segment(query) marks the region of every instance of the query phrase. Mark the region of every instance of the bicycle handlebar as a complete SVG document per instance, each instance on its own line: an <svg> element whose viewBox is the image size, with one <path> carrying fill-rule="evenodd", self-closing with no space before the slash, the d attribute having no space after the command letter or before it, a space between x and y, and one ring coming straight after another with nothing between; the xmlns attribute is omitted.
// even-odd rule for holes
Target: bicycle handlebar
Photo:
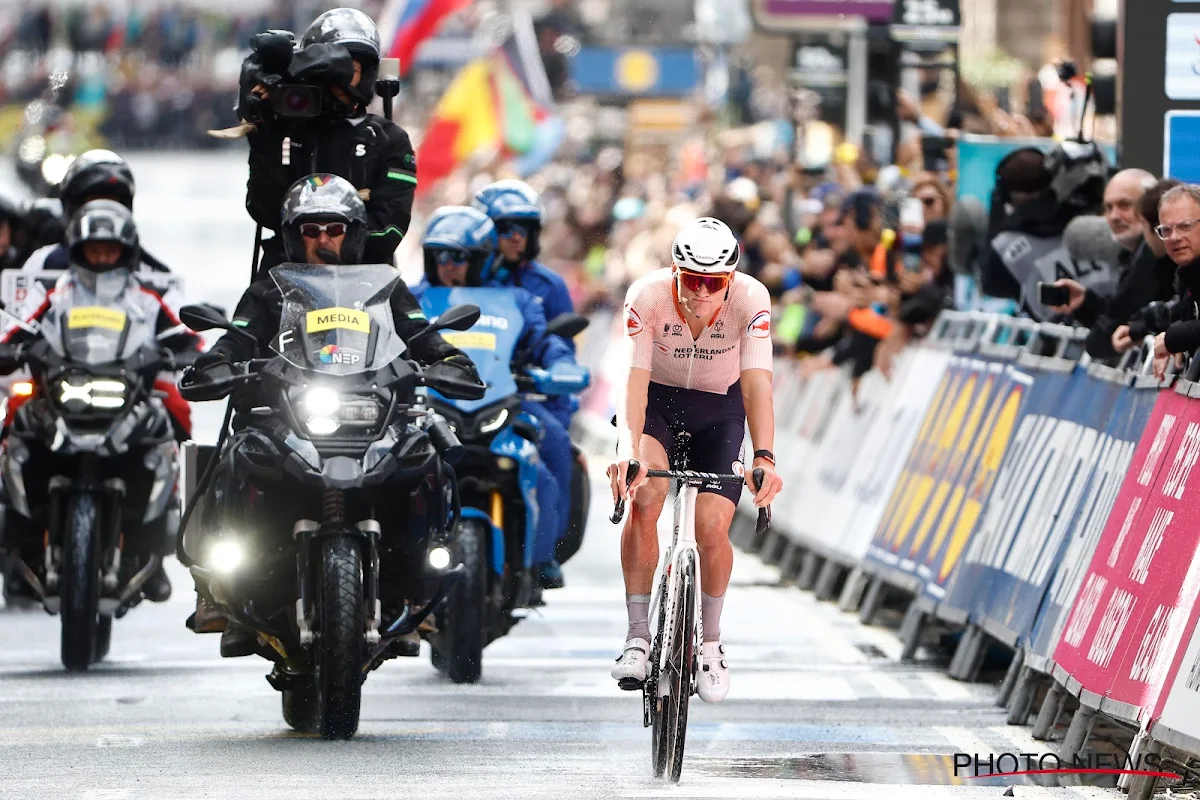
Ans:
<svg viewBox="0 0 1200 800"><path fill-rule="evenodd" d="M708 473L689 470L647 470L647 478L680 479L689 482L742 482L745 477L733 474ZM759 509L756 525L756 534L761 535L769 528L771 519L770 505ZM626 490L630 487L641 470L640 462L630 459L626 479ZM614 524L620 523L625 513L626 501L623 497L617 501L610 521ZM761 469L755 469L752 473L753 484L756 489L762 485L765 472Z"/></svg>

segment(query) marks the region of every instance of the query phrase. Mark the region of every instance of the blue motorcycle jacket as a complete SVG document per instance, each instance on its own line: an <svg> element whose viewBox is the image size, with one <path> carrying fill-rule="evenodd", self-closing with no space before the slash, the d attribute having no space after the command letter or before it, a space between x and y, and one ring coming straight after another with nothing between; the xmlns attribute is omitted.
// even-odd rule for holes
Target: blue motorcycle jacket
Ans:
<svg viewBox="0 0 1200 800"><path fill-rule="evenodd" d="M542 301L528 290L512 286L513 297L523 318L523 324L519 339L519 348L528 350L531 354L530 365L549 370L554 365L560 363L575 364L575 356L572 346L559 336L546 334L547 320ZM411 290L419 303L426 290L432 287L427 278L422 278L421 282Z"/></svg>

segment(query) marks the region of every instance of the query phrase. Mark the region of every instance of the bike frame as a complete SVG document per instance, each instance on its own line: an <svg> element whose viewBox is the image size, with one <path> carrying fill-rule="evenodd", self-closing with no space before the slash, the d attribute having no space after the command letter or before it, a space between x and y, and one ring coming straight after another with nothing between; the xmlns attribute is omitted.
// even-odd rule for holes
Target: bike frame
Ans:
<svg viewBox="0 0 1200 800"><path fill-rule="evenodd" d="M660 575L665 575L665 580L660 578L649 609L650 619L658 619L659 605L666 603L662 629L657 632L652 648L655 658L654 672L657 677L663 671L665 654L671 654L677 636L693 636L702 640L700 555L695 538L695 518L698 487L681 478L676 478L672 541L668 546L660 563ZM694 631L676 631L674 627L675 614L682 590L680 576L688 552L693 553L693 562L696 568L695 583L696 587L693 618L696 622ZM695 659L698 655L693 658L690 672L689 695L695 691ZM657 697L664 697L668 693L663 683L656 681ZM647 702L647 725L649 725L649 702Z"/></svg>

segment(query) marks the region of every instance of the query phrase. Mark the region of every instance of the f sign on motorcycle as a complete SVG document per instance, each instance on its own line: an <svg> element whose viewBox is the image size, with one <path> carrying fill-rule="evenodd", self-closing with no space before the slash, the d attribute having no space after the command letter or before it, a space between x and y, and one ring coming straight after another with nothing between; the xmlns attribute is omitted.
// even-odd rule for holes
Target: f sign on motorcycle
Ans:
<svg viewBox="0 0 1200 800"><path fill-rule="evenodd" d="M259 655L275 664L267 680L282 693L283 719L294 728L330 738L350 738L357 731L363 683L367 673L404 651L400 639L416 630L442 600L462 572L449 556L447 541L459 513L457 492L450 463L462 449L443 419L425 404L424 386L454 397L479 397L484 388L404 359L408 345L396 333L388 299L400 276L387 265L284 265L269 272L283 293L283 309L273 357L185 373L179 387L187 400L215 400L231 395L247 422L232 433L228 424L195 493L204 499L195 523L189 523L193 502L189 501L179 556L233 624L253 633L253 650L222 655ZM207 308L189 306L180 315L194 330L237 329ZM462 306L431 327L438 330L471 326L480 310Z"/></svg>

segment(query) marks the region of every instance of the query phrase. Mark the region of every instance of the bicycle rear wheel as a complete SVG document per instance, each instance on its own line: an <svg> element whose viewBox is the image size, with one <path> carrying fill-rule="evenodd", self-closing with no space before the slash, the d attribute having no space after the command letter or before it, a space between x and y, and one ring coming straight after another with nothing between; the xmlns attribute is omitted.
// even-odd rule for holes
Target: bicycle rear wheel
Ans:
<svg viewBox="0 0 1200 800"><path fill-rule="evenodd" d="M688 709L692 686L695 658L695 643L696 567L693 553L688 552L681 563L677 600L670 621L665 619L665 609L659 620L671 626L672 636L666 637L667 627L661 624L659 638L660 648L665 645L667 649L655 663L662 664L653 687L656 696L652 697L652 750L655 777L666 777L669 782L679 782L685 747Z"/></svg>

